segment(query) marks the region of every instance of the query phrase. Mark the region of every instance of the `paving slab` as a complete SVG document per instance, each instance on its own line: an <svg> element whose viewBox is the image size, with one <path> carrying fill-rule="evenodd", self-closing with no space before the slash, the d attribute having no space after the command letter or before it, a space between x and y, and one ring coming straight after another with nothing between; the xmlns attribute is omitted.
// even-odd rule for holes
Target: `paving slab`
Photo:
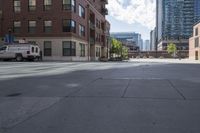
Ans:
<svg viewBox="0 0 200 133"><path fill-rule="evenodd" d="M78 98L67 98L63 100L49 109L40 113L36 116L11 129L6 130L6 133L67 133L131 133L199 133L200 131L199 122L200 124L200 101L171 100L140 100L136 99L116 98L92 98L80 97Z"/></svg>
<svg viewBox="0 0 200 133"><path fill-rule="evenodd" d="M132 79L126 92L124 97L142 98L163 99L183 99L183 97L178 93L168 81L169 80L155 79Z"/></svg>
<svg viewBox="0 0 200 133"><path fill-rule="evenodd" d="M194 82L185 80L172 80L171 82L173 83L174 87L175 87L184 95L186 99L199 99L200 101L200 79L199 82L194 81L196 82Z"/></svg>
<svg viewBox="0 0 200 133"><path fill-rule="evenodd" d="M60 100L60 98L0 98L0 117L0 129L13 127L14 126L19 123L22 122L27 119L41 111L51 106Z"/></svg>
<svg viewBox="0 0 200 133"><path fill-rule="evenodd" d="M83 79L70 76L71 77L56 78L55 76L54 78L50 77L46 77L30 78L24 78L16 79L12 81L0 81L1 86L0 87L0 97L4 97L11 94L16 93L21 93L20 97L63 97L67 96L71 93L79 89L87 84L93 80L96 80L94 79L89 78L85 79L83 77Z"/></svg>
<svg viewBox="0 0 200 133"><path fill-rule="evenodd" d="M93 97L97 96L112 97L119 97L123 96L123 94L127 86L128 86L129 80L125 79L100 79L90 84L82 89L77 93L72 96L84 96Z"/></svg>

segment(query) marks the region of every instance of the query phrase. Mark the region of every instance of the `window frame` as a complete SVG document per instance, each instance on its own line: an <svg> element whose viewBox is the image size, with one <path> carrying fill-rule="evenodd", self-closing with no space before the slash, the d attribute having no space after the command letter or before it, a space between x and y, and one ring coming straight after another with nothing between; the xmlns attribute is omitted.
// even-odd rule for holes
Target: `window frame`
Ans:
<svg viewBox="0 0 200 133"><path fill-rule="evenodd" d="M17 21L13 21L13 32L16 33L20 33L21 29L21 21ZM16 26L16 22L20 22L19 23L20 26Z"/></svg>
<svg viewBox="0 0 200 133"><path fill-rule="evenodd" d="M52 42L50 41L44 41L43 47L44 46L43 48L44 52L44 56L47 57L53 56L52 55ZM45 45L49 45L51 47L45 47Z"/></svg>
<svg viewBox="0 0 200 133"><path fill-rule="evenodd" d="M86 48L85 50L86 46L86 45L82 43L78 44L80 45L80 57L85 57L86 55Z"/></svg>
<svg viewBox="0 0 200 133"><path fill-rule="evenodd" d="M62 9L65 11L71 11L76 12L76 0L66 0L62 0ZM66 1L66 3L64 2ZM68 2L70 3L67 3Z"/></svg>
<svg viewBox="0 0 200 133"><path fill-rule="evenodd" d="M84 37L85 37L85 26L81 25L80 23L79 26L79 36Z"/></svg>
<svg viewBox="0 0 200 133"><path fill-rule="evenodd" d="M79 4L79 15L80 17L85 19L85 8L83 6Z"/></svg>
<svg viewBox="0 0 200 133"><path fill-rule="evenodd" d="M49 33L52 32L53 26L53 22L50 20L45 20L43 21L44 27L43 25L44 31L45 33ZM50 22L50 26L46 25L46 22Z"/></svg>
<svg viewBox="0 0 200 133"><path fill-rule="evenodd" d="M199 42L200 43L199 37L197 37L197 39L196 37L194 42L195 44L195 48L198 48L200 46Z"/></svg>
<svg viewBox="0 0 200 133"><path fill-rule="evenodd" d="M63 32L71 32L76 33L76 21L75 21L71 19L63 19L62 24L62 28ZM66 24L68 24L67 20L68 22L69 20L69 24L71 25L65 25L65 22L63 21L66 21Z"/></svg>
<svg viewBox="0 0 200 133"><path fill-rule="evenodd" d="M198 36L199 35L198 31L199 32L198 28L199 27L195 28L195 36Z"/></svg>
<svg viewBox="0 0 200 133"><path fill-rule="evenodd" d="M49 2L46 3L47 0L43 0L43 5L44 11L48 11L51 10L52 6L52 0L48 0L50 1L50 4L46 4Z"/></svg>
<svg viewBox="0 0 200 133"><path fill-rule="evenodd" d="M96 47L96 52L95 50L96 56L96 57L100 57L101 56L100 52L101 54L101 51L99 47Z"/></svg>
<svg viewBox="0 0 200 133"><path fill-rule="evenodd" d="M63 41L62 43L62 47L63 51L62 49L63 53L62 51L63 54L62 55L66 57L67 56L76 56L76 42L70 41ZM64 45L68 44L68 47L64 46Z"/></svg>
<svg viewBox="0 0 200 133"><path fill-rule="evenodd" d="M37 29L37 21L33 20L29 20L28 23L28 33L36 33ZM35 26L31 26L30 23L31 22L35 22Z"/></svg>
<svg viewBox="0 0 200 133"><path fill-rule="evenodd" d="M28 11L31 12L36 11L36 7L37 3L36 2L38 1L34 0L28 0ZM36 4L34 5L35 4L30 4L31 2L32 1L36 1L34 3Z"/></svg>
<svg viewBox="0 0 200 133"><path fill-rule="evenodd" d="M21 11L21 1L19 0L14 0L13 3L13 9L15 13L20 13ZM15 5L15 2L19 2L19 5Z"/></svg>

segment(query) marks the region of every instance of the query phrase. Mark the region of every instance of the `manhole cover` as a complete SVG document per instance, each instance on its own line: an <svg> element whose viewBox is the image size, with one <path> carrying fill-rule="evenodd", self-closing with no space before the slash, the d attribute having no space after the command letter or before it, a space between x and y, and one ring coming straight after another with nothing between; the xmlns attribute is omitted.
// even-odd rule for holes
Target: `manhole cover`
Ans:
<svg viewBox="0 0 200 133"><path fill-rule="evenodd" d="M16 97L21 95L21 93L12 93L14 94L10 94L5 97Z"/></svg>

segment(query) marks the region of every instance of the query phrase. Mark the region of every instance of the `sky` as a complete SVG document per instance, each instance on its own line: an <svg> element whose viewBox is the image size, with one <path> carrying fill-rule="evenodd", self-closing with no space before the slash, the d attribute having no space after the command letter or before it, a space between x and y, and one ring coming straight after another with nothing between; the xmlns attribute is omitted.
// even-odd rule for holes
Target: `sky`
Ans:
<svg viewBox="0 0 200 133"><path fill-rule="evenodd" d="M136 32L142 34L142 38L145 40L150 38L150 31L155 28L155 24L156 18L155 20L156 14L156 0L108 0L109 5L108 3L107 7L109 12L109 14L107 17L107 18L111 24L111 32Z"/></svg>

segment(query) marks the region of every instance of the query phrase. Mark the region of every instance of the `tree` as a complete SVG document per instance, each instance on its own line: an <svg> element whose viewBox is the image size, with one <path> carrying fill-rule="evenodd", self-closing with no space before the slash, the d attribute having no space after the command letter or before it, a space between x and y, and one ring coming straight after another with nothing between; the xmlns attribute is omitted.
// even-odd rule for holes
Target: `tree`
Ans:
<svg viewBox="0 0 200 133"><path fill-rule="evenodd" d="M111 43L112 45L111 49L111 53L117 55L117 56L121 55L122 51L122 43L119 41L115 39L112 39Z"/></svg>
<svg viewBox="0 0 200 133"><path fill-rule="evenodd" d="M128 48L127 47L123 47L122 50L122 58L124 59L128 59Z"/></svg>
<svg viewBox="0 0 200 133"><path fill-rule="evenodd" d="M170 43L169 45L168 43L167 49L168 53L172 55L173 55L174 58L175 56L175 52L176 54L177 49L176 45L174 43Z"/></svg>

